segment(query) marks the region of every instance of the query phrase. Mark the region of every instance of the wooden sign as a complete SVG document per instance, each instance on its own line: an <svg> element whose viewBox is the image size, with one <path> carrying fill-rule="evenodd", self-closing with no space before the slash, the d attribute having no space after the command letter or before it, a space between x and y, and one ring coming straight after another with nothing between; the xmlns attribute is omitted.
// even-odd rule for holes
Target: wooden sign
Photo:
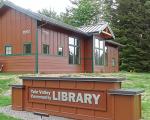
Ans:
<svg viewBox="0 0 150 120"><path fill-rule="evenodd" d="M29 91L29 102L33 102L50 104L63 106L72 107L85 108L89 109L100 110L105 111L106 109L106 95L105 91L91 91L79 90L75 90L57 89L39 88L29 88L28 93Z"/></svg>

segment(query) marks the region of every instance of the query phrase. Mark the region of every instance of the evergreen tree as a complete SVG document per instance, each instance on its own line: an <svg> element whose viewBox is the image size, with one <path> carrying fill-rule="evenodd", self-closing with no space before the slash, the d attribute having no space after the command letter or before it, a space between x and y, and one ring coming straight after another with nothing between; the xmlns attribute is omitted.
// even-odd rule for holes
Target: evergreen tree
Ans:
<svg viewBox="0 0 150 120"><path fill-rule="evenodd" d="M43 9L38 11L38 13L45 15L48 17L58 20L60 20L60 16L56 13L58 12L56 12L50 8L51 9Z"/></svg>
<svg viewBox="0 0 150 120"><path fill-rule="evenodd" d="M85 25L94 24L99 22L101 7L101 0L70 0L70 1L74 7L73 7L69 9L67 9L66 13L62 14L62 18L64 22L70 24L74 26L81 26Z"/></svg>
<svg viewBox="0 0 150 120"><path fill-rule="evenodd" d="M125 45L127 46L123 48L121 52L121 69L131 71L135 71L139 72L150 71L150 0L116 0L115 7L114 5L111 9L112 23L116 37L116 41Z"/></svg>

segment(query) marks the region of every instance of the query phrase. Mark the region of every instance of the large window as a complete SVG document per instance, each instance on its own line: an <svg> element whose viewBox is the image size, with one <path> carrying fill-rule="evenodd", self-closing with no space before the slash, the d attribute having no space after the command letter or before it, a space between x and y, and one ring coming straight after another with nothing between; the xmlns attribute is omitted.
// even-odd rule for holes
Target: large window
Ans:
<svg viewBox="0 0 150 120"><path fill-rule="evenodd" d="M8 55L12 55L12 46L5 46L5 54Z"/></svg>
<svg viewBox="0 0 150 120"><path fill-rule="evenodd" d="M43 54L49 54L49 45L43 44Z"/></svg>
<svg viewBox="0 0 150 120"><path fill-rule="evenodd" d="M104 59L105 61L105 54L104 41L97 39L95 39L95 64L98 65L104 65L105 64Z"/></svg>
<svg viewBox="0 0 150 120"><path fill-rule="evenodd" d="M80 64L80 42L79 44L80 41L79 40L75 38L69 37L69 64Z"/></svg>
<svg viewBox="0 0 150 120"><path fill-rule="evenodd" d="M25 44L24 45L24 54L31 54L32 49L31 44L32 43L27 43Z"/></svg>

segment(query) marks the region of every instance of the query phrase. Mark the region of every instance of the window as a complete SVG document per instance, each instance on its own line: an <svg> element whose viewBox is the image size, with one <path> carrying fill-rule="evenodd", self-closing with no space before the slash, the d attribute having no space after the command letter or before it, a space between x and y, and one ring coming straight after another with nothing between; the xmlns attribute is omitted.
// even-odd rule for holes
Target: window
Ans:
<svg viewBox="0 0 150 120"><path fill-rule="evenodd" d="M43 54L49 54L49 45L43 44Z"/></svg>
<svg viewBox="0 0 150 120"><path fill-rule="evenodd" d="M114 57L112 60L112 67L115 67L116 65L116 61Z"/></svg>
<svg viewBox="0 0 150 120"><path fill-rule="evenodd" d="M79 40L75 38L69 37L69 64L80 64L80 45Z"/></svg>
<svg viewBox="0 0 150 120"><path fill-rule="evenodd" d="M63 49L64 48L60 47L58 49L58 54L59 56L63 56Z"/></svg>
<svg viewBox="0 0 150 120"><path fill-rule="evenodd" d="M24 44L24 54L31 54L31 48L32 50L31 45L31 43L28 43Z"/></svg>
<svg viewBox="0 0 150 120"><path fill-rule="evenodd" d="M5 46L5 54L8 55L12 55L12 46Z"/></svg>
<svg viewBox="0 0 150 120"><path fill-rule="evenodd" d="M105 46L105 65L108 66L108 46Z"/></svg>
<svg viewBox="0 0 150 120"><path fill-rule="evenodd" d="M104 65L105 64L104 61L105 57L104 59L105 55L104 46L104 41L98 40L100 39L95 39L95 64L98 65Z"/></svg>

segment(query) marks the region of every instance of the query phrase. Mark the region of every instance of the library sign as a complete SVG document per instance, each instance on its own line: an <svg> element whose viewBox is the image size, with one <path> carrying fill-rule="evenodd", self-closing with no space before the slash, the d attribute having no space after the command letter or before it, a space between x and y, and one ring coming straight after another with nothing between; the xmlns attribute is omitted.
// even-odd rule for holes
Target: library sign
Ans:
<svg viewBox="0 0 150 120"><path fill-rule="evenodd" d="M105 91L90 91L80 90L76 90L58 89L60 90L56 89L40 88L29 88L29 102L45 103L48 104L54 104L71 107L86 108L90 109L105 110L106 108L106 95Z"/></svg>

